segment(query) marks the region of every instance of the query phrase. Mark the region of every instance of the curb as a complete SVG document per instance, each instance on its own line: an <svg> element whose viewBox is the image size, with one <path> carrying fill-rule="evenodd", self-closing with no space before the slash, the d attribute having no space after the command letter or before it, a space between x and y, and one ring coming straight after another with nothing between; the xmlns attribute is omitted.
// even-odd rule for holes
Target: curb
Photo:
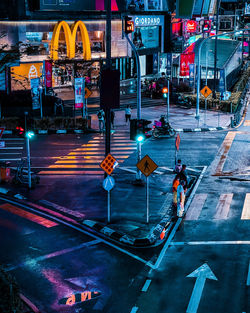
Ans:
<svg viewBox="0 0 250 313"><path fill-rule="evenodd" d="M12 197L16 199L22 200L26 200L28 199L19 193L16 193L8 189L1 187L0 188L0 194L3 194L7 196Z"/></svg>
<svg viewBox="0 0 250 313"><path fill-rule="evenodd" d="M213 131L222 130L226 130L230 128L230 126L225 126L227 127L215 127L199 128L189 128L175 129L176 132L204 132Z"/></svg>

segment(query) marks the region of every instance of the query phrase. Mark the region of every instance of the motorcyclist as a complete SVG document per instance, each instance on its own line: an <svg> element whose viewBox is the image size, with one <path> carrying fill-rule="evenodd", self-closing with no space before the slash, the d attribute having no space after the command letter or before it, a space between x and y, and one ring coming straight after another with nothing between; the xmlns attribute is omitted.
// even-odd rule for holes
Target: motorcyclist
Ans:
<svg viewBox="0 0 250 313"><path fill-rule="evenodd" d="M169 129L170 128L170 124L169 123L166 119L166 116L165 115L161 115L161 117L159 121L161 122L161 127L165 129Z"/></svg>

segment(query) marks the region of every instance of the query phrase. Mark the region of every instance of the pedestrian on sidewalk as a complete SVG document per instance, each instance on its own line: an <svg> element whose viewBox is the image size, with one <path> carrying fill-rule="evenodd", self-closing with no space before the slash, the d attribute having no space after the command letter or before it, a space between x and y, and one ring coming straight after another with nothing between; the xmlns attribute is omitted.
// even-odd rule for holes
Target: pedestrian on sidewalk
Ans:
<svg viewBox="0 0 250 313"><path fill-rule="evenodd" d="M180 183L177 188L177 216L179 217L183 217L184 213L185 194L184 189L185 182L182 180L181 179Z"/></svg>
<svg viewBox="0 0 250 313"><path fill-rule="evenodd" d="M174 216L176 216L177 204L177 188L180 183L180 179L178 174L177 174L174 179L173 182L172 186L173 198L173 202Z"/></svg>
<svg viewBox="0 0 250 313"><path fill-rule="evenodd" d="M130 123L131 117L131 109L130 105L127 105L126 109L125 107L125 119L127 125L128 120Z"/></svg>
<svg viewBox="0 0 250 313"><path fill-rule="evenodd" d="M174 173L176 173L177 174L181 172L182 168L181 159L178 159L176 166L175 164Z"/></svg>
<svg viewBox="0 0 250 313"><path fill-rule="evenodd" d="M184 190L188 188L189 188L190 179L187 173L186 166L187 165L183 164L182 167L181 171L179 175L180 175L180 180L184 180L185 182Z"/></svg>
<svg viewBox="0 0 250 313"><path fill-rule="evenodd" d="M110 113L111 115L111 125L114 129L114 123L115 113L112 109Z"/></svg>
<svg viewBox="0 0 250 313"><path fill-rule="evenodd" d="M99 131L102 132L104 131L104 122L105 114L103 110L101 109L100 109L97 114L98 119L99 123Z"/></svg>

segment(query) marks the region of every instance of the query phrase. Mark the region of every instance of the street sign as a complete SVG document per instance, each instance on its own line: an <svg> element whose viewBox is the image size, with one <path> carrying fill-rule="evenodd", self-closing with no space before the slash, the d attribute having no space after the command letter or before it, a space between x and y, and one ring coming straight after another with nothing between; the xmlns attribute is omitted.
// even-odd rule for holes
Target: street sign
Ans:
<svg viewBox="0 0 250 313"><path fill-rule="evenodd" d="M92 93L86 86L85 89L85 99L89 98Z"/></svg>
<svg viewBox="0 0 250 313"><path fill-rule="evenodd" d="M0 127L0 138L1 138L5 129L5 127Z"/></svg>
<svg viewBox="0 0 250 313"><path fill-rule="evenodd" d="M179 151L179 147L181 139L180 140L180 136L178 133L175 141L176 150Z"/></svg>
<svg viewBox="0 0 250 313"><path fill-rule="evenodd" d="M205 86L200 92L206 99L212 92L212 90L207 86Z"/></svg>
<svg viewBox="0 0 250 313"><path fill-rule="evenodd" d="M118 163L114 157L110 154L108 154L105 159L101 162L100 166L108 175L112 175L111 174L116 166L118 165Z"/></svg>
<svg viewBox="0 0 250 313"><path fill-rule="evenodd" d="M104 179L103 184L103 188L107 191L108 191L112 190L115 185L115 181L113 177L109 176L108 176Z"/></svg>
<svg viewBox="0 0 250 313"><path fill-rule="evenodd" d="M0 141L0 148L4 148L5 146L5 141Z"/></svg>
<svg viewBox="0 0 250 313"><path fill-rule="evenodd" d="M231 96L231 92L227 91L223 92L223 100L229 100L229 99Z"/></svg>
<svg viewBox="0 0 250 313"><path fill-rule="evenodd" d="M157 168L158 166L147 154L144 158L139 161L136 165L139 170L147 177L150 176Z"/></svg>

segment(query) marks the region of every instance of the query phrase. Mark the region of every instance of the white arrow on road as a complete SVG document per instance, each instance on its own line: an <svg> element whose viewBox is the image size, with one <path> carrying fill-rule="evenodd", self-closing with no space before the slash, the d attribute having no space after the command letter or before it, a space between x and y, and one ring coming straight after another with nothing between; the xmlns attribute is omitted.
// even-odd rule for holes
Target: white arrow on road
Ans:
<svg viewBox="0 0 250 313"><path fill-rule="evenodd" d="M186 277L197 277L189 303L186 313L196 313L199 305L202 294L206 279L218 280L210 268L205 262L203 265L198 268Z"/></svg>

